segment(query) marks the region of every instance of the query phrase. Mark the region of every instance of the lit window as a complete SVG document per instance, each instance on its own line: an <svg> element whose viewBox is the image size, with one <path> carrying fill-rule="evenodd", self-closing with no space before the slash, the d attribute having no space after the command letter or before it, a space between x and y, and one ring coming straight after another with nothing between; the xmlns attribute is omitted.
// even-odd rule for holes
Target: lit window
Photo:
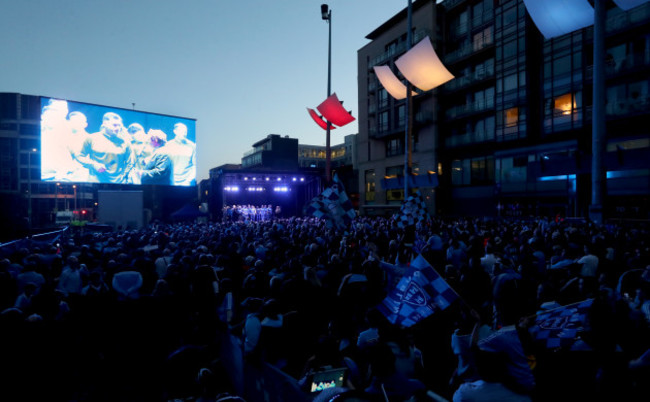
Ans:
<svg viewBox="0 0 650 402"><path fill-rule="evenodd" d="M518 107L516 107L505 110L505 126L508 127L513 127L517 126L518 122L518 116L519 114Z"/></svg>
<svg viewBox="0 0 650 402"><path fill-rule="evenodd" d="M559 96L554 98L554 115L570 115L576 107L575 98L574 100L571 93Z"/></svg>

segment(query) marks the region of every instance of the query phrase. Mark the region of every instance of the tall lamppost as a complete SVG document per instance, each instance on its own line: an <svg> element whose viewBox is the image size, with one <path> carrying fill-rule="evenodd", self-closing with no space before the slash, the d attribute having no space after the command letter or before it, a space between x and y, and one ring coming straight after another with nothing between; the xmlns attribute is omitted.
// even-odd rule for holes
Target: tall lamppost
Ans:
<svg viewBox="0 0 650 402"><path fill-rule="evenodd" d="M74 210L73 215L77 213L77 188L76 184L72 186L74 191Z"/></svg>
<svg viewBox="0 0 650 402"><path fill-rule="evenodd" d="M32 148L32 149L28 151L28 165L27 178L28 184L27 188L28 198L28 227L31 232L32 226L32 201L31 178L31 157L32 153L38 152L36 148Z"/></svg>
<svg viewBox="0 0 650 402"><path fill-rule="evenodd" d="M57 182L56 185L55 202L55 209L54 207L55 212L58 212L58 200L59 196L60 188L61 183Z"/></svg>
<svg viewBox="0 0 650 402"><path fill-rule="evenodd" d="M328 42L328 69L327 92L327 97L331 96L331 25L332 14L327 4L321 4L321 15L323 20L327 21L329 27ZM332 122L328 121L326 131L326 180L328 184L331 177L331 152L330 139L331 123Z"/></svg>

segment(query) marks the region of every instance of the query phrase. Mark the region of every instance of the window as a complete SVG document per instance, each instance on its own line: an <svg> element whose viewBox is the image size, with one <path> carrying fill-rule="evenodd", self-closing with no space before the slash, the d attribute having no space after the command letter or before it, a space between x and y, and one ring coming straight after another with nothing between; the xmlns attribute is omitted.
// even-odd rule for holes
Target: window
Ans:
<svg viewBox="0 0 650 402"><path fill-rule="evenodd" d="M617 142L611 142L607 144L607 151L610 152L616 151L620 149L623 150L629 150L646 148L650 147L650 139L646 138L644 139L640 139L628 140Z"/></svg>
<svg viewBox="0 0 650 402"><path fill-rule="evenodd" d="M476 158L471 160L471 185L483 185L492 183L494 180L494 160L491 156L486 158Z"/></svg>
<svg viewBox="0 0 650 402"><path fill-rule="evenodd" d="M40 148L40 140L36 139L29 139L21 138L19 143L20 145L20 149L23 150L29 150L36 149Z"/></svg>
<svg viewBox="0 0 650 402"><path fill-rule="evenodd" d="M494 159L491 157L483 157L481 158L459 160L454 160L452 163L452 182L453 186L483 185L494 183Z"/></svg>
<svg viewBox="0 0 650 402"><path fill-rule="evenodd" d="M380 132L384 132L388 130L389 126L388 111L383 111L385 112L380 113L378 117L379 121L379 126L378 128Z"/></svg>
<svg viewBox="0 0 650 402"><path fill-rule="evenodd" d="M567 56L560 57L553 60L553 73L555 77L562 75L569 74L571 71L571 55L565 55Z"/></svg>
<svg viewBox="0 0 650 402"><path fill-rule="evenodd" d="M365 197L366 203L375 201L375 188L376 184L375 179L375 169L370 169L365 171Z"/></svg>
<svg viewBox="0 0 650 402"><path fill-rule="evenodd" d="M401 202L404 198L404 191L396 189L394 190L386 190L386 199L388 204L392 204ZM398 166L386 167L386 178L392 178L396 177L403 176L404 168L403 164Z"/></svg>
<svg viewBox="0 0 650 402"><path fill-rule="evenodd" d="M473 35L473 50L476 51L481 49L488 45L492 44L493 42L492 27L489 27L481 32L477 33Z"/></svg>
<svg viewBox="0 0 650 402"><path fill-rule="evenodd" d="M404 167L403 165L399 165L397 166L387 167L386 170L386 175L385 173L386 178L392 178L396 177L403 176Z"/></svg>
<svg viewBox="0 0 650 402"><path fill-rule="evenodd" d="M517 20L517 16L516 11L517 11L516 7L513 7L503 12L503 26L506 27L509 25L516 23Z"/></svg>
<svg viewBox="0 0 650 402"><path fill-rule="evenodd" d="M504 44L503 47L503 59L506 60L510 58L515 57L517 54L517 44L516 40L511 40L511 41Z"/></svg>
<svg viewBox="0 0 650 402"><path fill-rule="evenodd" d="M405 105L399 105L397 109L397 118L398 126L403 128L406 124Z"/></svg>
<svg viewBox="0 0 650 402"><path fill-rule="evenodd" d="M393 190L387 190L386 193L386 199L388 204L394 204L401 203L401 202L404 198L404 190L402 189L395 189Z"/></svg>
<svg viewBox="0 0 650 402"><path fill-rule="evenodd" d="M547 100L544 111L544 125L549 132L568 129L575 124L580 124L582 116L580 109L582 105L582 97L580 91L575 93L564 93Z"/></svg>
<svg viewBox="0 0 650 402"><path fill-rule="evenodd" d="M515 108L511 108L504 111L504 123L505 127L516 127L518 123L519 117L519 111L518 107L513 107Z"/></svg>
<svg viewBox="0 0 650 402"><path fill-rule="evenodd" d="M470 185L470 160L469 159L465 160L452 160L452 185L457 186Z"/></svg>
<svg viewBox="0 0 650 402"><path fill-rule="evenodd" d="M40 127L38 125L30 124L21 124L20 127L20 134L25 135L39 135L40 131Z"/></svg>
<svg viewBox="0 0 650 402"><path fill-rule="evenodd" d="M394 138L392 139L388 139L386 142L386 157L389 157L399 155L404 153L403 144L403 139L398 138Z"/></svg>
<svg viewBox="0 0 650 402"><path fill-rule="evenodd" d="M556 116L566 115L570 115L576 107L575 99L573 99L572 94L569 93L558 96L554 98L554 105L553 114Z"/></svg>
<svg viewBox="0 0 650 402"><path fill-rule="evenodd" d="M21 96L21 115L23 119L40 119L40 98L32 96Z"/></svg>
<svg viewBox="0 0 650 402"><path fill-rule="evenodd" d="M387 45L386 44L385 50L388 56L392 56L392 55L396 54L397 48L397 40L395 40L393 41Z"/></svg>
<svg viewBox="0 0 650 402"><path fill-rule="evenodd" d="M504 77L503 82L503 91L505 92L513 90L515 90L518 88L517 75L516 73Z"/></svg>
<svg viewBox="0 0 650 402"><path fill-rule="evenodd" d="M521 157L512 157L500 159L500 165L499 180L503 183L516 183L525 182L527 177L527 165L528 161L526 155Z"/></svg>
<svg viewBox="0 0 650 402"><path fill-rule="evenodd" d="M378 100L379 106L380 108L389 106L388 105L388 95L387 91L383 88L381 88L378 92Z"/></svg>

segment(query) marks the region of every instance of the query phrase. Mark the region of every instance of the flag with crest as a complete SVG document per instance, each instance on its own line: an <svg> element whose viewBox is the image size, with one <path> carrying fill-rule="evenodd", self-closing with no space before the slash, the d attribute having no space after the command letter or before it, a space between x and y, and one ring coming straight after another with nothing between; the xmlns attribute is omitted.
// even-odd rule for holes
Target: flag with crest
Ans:
<svg viewBox="0 0 650 402"><path fill-rule="evenodd" d="M415 194L408 197L402 204L399 212L396 217L398 227L403 228L414 225L418 222L425 221L429 218L427 211L426 205L419 190Z"/></svg>
<svg viewBox="0 0 650 402"><path fill-rule="evenodd" d="M324 189L322 193L312 199L305 209L304 213L309 216L313 216L320 219L324 219L328 227L335 227L338 229L344 229L348 227L356 216L356 213L351 202L346 193L343 185L340 181L337 174L335 174L331 185Z"/></svg>
<svg viewBox="0 0 650 402"><path fill-rule="evenodd" d="M535 324L530 328L530 332L534 340L542 344L547 348L551 349L558 348L572 348L576 342L580 340L582 332L584 332L588 312L593 303L594 299L587 299L587 300L561 307L538 314L535 318Z"/></svg>
<svg viewBox="0 0 650 402"><path fill-rule="evenodd" d="M411 262L411 265L397 285L377 307L391 323L409 327L429 316L450 306L459 296L433 268L421 254Z"/></svg>

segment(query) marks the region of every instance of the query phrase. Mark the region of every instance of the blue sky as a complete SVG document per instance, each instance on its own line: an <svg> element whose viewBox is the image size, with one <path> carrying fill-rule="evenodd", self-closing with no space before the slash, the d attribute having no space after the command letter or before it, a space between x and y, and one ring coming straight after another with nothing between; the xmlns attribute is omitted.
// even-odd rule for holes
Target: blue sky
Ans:
<svg viewBox="0 0 650 402"><path fill-rule="evenodd" d="M198 179L206 179L210 168L226 163L237 163L253 143L272 133L298 138L301 143L325 145L325 134L309 117L306 107L316 108L327 96L327 55L328 25L320 17L320 0L10 0L0 0L0 92L19 92L124 108L153 112L197 119ZM408 5L406 0L332 0L328 2L332 13L332 89L357 118L357 51L367 43L366 35ZM344 135L358 133L357 121L332 132L332 144L341 143Z"/></svg>

